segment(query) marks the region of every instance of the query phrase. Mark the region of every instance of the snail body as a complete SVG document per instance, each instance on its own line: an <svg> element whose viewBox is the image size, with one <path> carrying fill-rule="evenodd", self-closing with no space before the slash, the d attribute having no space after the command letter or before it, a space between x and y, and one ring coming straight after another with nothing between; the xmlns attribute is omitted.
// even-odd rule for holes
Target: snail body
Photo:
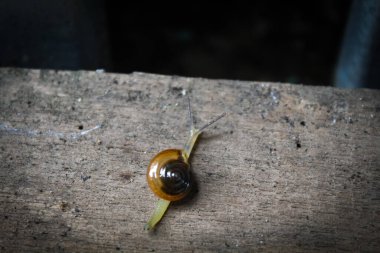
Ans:
<svg viewBox="0 0 380 253"><path fill-rule="evenodd" d="M157 223L161 220L168 207L172 201L177 201L182 199L188 195L193 184L191 173L191 167L189 161L191 152L198 138L205 128L211 125L221 118L225 116L225 113L221 114L215 119L209 122L199 129L195 128L190 105L190 98L189 100L188 107L191 124L190 135L183 149L169 149L159 152L149 163L146 176L148 185L155 195L160 198L151 217L145 226L146 231L154 228Z"/></svg>

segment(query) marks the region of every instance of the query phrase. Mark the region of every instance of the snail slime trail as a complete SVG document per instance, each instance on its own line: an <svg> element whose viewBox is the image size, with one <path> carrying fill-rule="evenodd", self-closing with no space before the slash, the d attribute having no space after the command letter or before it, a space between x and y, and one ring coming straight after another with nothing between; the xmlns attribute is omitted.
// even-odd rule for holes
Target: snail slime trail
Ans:
<svg viewBox="0 0 380 253"><path fill-rule="evenodd" d="M193 180L191 176L189 159L193 148L200 134L208 127L226 115L226 113L223 113L200 128L196 128L195 126L190 103L190 99L188 96L188 107L190 122L190 135L183 149L169 149L159 152L150 162L148 167L146 176L148 185L152 191L159 199L155 209L151 217L143 229L148 230L152 230L161 219L172 201L177 201L186 197L189 193L193 184Z"/></svg>

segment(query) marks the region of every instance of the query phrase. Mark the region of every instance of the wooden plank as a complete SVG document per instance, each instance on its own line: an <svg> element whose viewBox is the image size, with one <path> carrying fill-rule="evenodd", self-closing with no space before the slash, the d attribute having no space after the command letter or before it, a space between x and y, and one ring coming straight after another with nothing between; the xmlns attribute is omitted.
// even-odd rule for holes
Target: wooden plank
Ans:
<svg viewBox="0 0 380 253"><path fill-rule="evenodd" d="M380 247L380 92L372 90L344 90L332 88L270 83L187 78L138 73L126 75L90 72L49 71L2 68L0 72L0 213L0 252L24 251L29 252L54 251L82 252L141 251L162 251L275 252L377 251ZM149 234L142 228L152 212L157 199L146 185L145 172L150 159L161 150L174 147L181 148L188 136L187 115L185 92L191 94L195 118L200 125L224 110L228 115L203 135L191 159L198 190L189 200L172 205L155 232Z"/></svg>

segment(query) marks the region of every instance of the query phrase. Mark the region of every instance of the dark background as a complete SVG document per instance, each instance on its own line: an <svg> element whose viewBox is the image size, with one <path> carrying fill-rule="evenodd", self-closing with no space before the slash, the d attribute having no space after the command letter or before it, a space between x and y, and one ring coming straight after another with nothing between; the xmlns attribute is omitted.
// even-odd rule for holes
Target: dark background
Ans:
<svg viewBox="0 0 380 253"><path fill-rule="evenodd" d="M138 71L196 77L253 80L300 83L316 85L332 85L334 72L341 46L350 8L351 2L346 0L296 1L261 1L253 2L249 5L240 3L232 4L215 3L211 5L197 4L186 2L165 6L145 4L137 5L124 2L94 0L90 1L47 1L14 1L6 0L0 2L0 66L57 69L105 69L105 71L127 73Z"/></svg>

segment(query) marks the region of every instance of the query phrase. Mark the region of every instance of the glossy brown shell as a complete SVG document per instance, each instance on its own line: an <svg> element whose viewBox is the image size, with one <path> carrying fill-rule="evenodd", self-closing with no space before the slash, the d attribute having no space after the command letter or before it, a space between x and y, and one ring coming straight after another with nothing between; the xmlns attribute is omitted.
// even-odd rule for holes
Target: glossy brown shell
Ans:
<svg viewBox="0 0 380 253"><path fill-rule="evenodd" d="M153 192L159 197L163 199L171 201L175 201L179 200L183 198L189 193L191 186L191 181L190 166L183 156L181 150L175 149L169 149L161 152L156 155L151 161L148 167L147 174L147 180L148 184Z"/></svg>

